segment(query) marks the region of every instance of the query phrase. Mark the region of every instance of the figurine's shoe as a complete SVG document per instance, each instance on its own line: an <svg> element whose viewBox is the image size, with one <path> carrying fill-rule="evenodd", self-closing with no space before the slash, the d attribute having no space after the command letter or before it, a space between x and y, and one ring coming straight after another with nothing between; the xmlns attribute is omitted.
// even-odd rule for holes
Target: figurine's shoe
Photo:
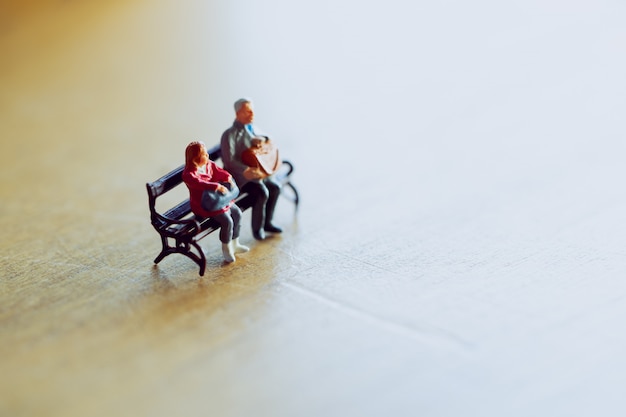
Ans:
<svg viewBox="0 0 626 417"><path fill-rule="evenodd" d="M232 240L233 247L234 253L244 253L249 251L251 249L250 248L246 246L239 243L239 238L237 238Z"/></svg>
<svg viewBox="0 0 626 417"><path fill-rule="evenodd" d="M253 236L256 240L260 240L261 241L265 239L265 233L262 229L257 231L253 231Z"/></svg>
<svg viewBox="0 0 626 417"><path fill-rule="evenodd" d="M282 229L270 223L265 225L264 230L271 233L282 233Z"/></svg>
<svg viewBox="0 0 626 417"><path fill-rule="evenodd" d="M231 240L230 242L226 244L222 244L222 249L224 260L228 263L230 263L235 262L235 258L233 248L233 243Z"/></svg>

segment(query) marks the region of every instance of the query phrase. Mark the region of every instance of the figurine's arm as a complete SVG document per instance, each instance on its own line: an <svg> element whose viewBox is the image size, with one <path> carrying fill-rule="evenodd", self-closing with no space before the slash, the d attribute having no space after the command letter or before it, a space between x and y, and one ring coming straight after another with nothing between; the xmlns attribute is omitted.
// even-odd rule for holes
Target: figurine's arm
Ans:
<svg viewBox="0 0 626 417"><path fill-rule="evenodd" d="M220 146L221 144L221 156L225 167L227 167L230 171L242 173L248 168L241 160L239 155L237 155L237 139L238 132L229 130L227 130L222 136Z"/></svg>
<svg viewBox="0 0 626 417"><path fill-rule="evenodd" d="M232 175L226 170L216 165L215 163L211 162L213 175L212 176L214 180L221 183L223 182L227 182L234 183L234 181ZM226 187L223 188L226 189Z"/></svg>
<svg viewBox="0 0 626 417"><path fill-rule="evenodd" d="M203 190L219 191L221 187L226 191L225 187L217 182L203 180L201 177L190 172L183 172L183 180L187 186L191 190L198 190L205 191ZM224 190L220 192L225 192Z"/></svg>
<svg viewBox="0 0 626 417"><path fill-rule="evenodd" d="M248 180L264 178L266 175L258 168L252 168L243 163L241 159L239 143L239 136L241 133L236 131L228 130L222 136L221 141L222 159L225 167L232 172L236 172L241 174Z"/></svg>

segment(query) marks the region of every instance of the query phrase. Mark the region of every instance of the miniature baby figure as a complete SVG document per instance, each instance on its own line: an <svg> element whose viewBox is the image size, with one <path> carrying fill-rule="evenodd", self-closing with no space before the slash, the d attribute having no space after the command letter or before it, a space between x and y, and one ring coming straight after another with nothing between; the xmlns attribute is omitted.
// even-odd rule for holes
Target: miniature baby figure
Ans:
<svg viewBox="0 0 626 417"><path fill-rule="evenodd" d="M277 170L281 163L278 150L269 138L261 136L251 138L250 147L244 150L241 155L241 159L243 163L252 168L256 169L261 178L265 178L270 175L271 175Z"/></svg>
<svg viewBox="0 0 626 417"><path fill-rule="evenodd" d="M190 192L190 206L194 214L203 217L213 217L220 225L220 240L222 244L222 250L225 261L230 263L235 261L235 253L247 252L249 248L239 243L241 211L234 201L239 192L230 174L210 160L203 142L193 141L187 147L185 153L185 166L182 176L183 180Z"/></svg>
<svg viewBox="0 0 626 417"><path fill-rule="evenodd" d="M255 137L251 140L251 147L254 148L259 148L261 147L263 142L264 142L264 138L262 137L257 137L259 136Z"/></svg>

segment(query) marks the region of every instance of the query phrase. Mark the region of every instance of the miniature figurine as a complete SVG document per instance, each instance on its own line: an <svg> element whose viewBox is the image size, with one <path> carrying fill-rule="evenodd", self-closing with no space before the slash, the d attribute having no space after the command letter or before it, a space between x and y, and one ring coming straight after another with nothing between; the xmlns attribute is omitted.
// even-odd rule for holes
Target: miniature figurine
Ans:
<svg viewBox="0 0 626 417"><path fill-rule="evenodd" d="M242 161L248 166L254 168L259 168L267 175L272 175L279 167L281 163L278 150L273 143L268 137L257 136L252 139L251 145L248 149L244 150L241 156Z"/></svg>
<svg viewBox="0 0 626 417"><path fill-rule="evenodd" d="M251 100L243 97L234 103L234 107L236 116L232 126L225 131L221 138L221 149L224 168L231 173L241 190L254 196L255 202L252 208L252 229L254 238L258 240L265 240L265 232L276 233L282 233L281 229L273 224L273 217L277 201L281 191L281 185L270 175L277 169L280 164L277 151L271 153L275 161L270 172L266 172L259 166L248 166L243 160L243 156L253 145L253 139L258 144L257 140L270 143L269 138L257 135L253 126L254 112Z"/></svg>
<svg viewBox="0 0 626 417"><path fill-rule="evenodd" d="M185 153L185 166L182 177L190 193L190 206L194 214L201 217L213 217L220 225L220 240L222 244L222 250L225 261L230 263L235 261L235 253L247 252L249 248L239 243L240 223L242 212L234 202L239 192L238 188L229 172L221 168L209 159L204 143L193 141L187 147Z"/></svg>

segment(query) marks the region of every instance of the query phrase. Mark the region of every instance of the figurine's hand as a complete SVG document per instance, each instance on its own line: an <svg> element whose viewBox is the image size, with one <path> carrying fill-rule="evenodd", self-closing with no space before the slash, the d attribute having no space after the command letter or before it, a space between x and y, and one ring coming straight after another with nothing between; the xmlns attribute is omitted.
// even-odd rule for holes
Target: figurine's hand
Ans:
<svg viewBox="0 0 626 417"><path fill-rule="evenodd" d="M225 186L221 185L218 185L217 191L223 194L225 194L229 191L228 190Z"/></svg>
<svg viewBox="0 0 626 417"><path fill-rule="evenodd" d="M249 180L256 179L261 179L266 177L267 176L260 168L256 168L248 167L243 173L244 177Z"/></svg>

